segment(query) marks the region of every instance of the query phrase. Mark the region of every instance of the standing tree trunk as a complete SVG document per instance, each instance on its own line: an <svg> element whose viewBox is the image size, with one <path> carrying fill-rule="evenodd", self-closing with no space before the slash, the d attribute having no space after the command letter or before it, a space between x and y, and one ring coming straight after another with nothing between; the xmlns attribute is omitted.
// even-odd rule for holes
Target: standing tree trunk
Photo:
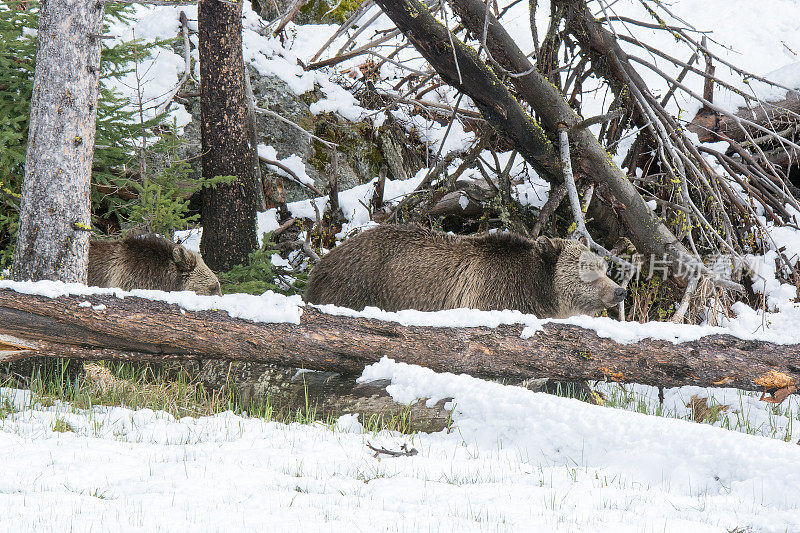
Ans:
<svg viewBox="0 0 800 533"><path fill-rule="evenodd" d="M38 44L31 107L24 180L22 190L20 225L12 268L14 278L20 280L36 280L47 279L86 283L90 224L90 180L94 144L97 101L99 86L100 44L104 3L90 0L62 0L42 3L38 31Z"/></svg>
<svg viewBox="0 0 800 533"><path fill-rule="evenodd" d="M201 93L201 125L203 173L205 177L234 175L239 179L228 185L218 185L204 190L202 211L203 229L201 252L208 266L215 270L228 270L237 264L247 263L248 256L257 246L255 226L254 149L247 128L247 114L244 82L245 70L242 52L242 5L214 0L200 0L198 10Z"/></svg>

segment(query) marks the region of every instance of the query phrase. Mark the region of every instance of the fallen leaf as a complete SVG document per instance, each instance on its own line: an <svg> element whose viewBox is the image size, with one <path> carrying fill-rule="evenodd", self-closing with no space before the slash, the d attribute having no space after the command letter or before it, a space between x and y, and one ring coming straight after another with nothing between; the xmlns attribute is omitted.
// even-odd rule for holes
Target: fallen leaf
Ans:
<svg viewBox="0 0 800 533"><path fill-rule="evenodd" d="M797 387L793 384L781 388L773 392L763 392L760 398L760 400L768 403L779 404L787 398L791 394L797 390ZM765 396L769 393L769 397Z"/></svg>
<svg viewBox="0 0 800 533"><path fill-rule="evenodd" d="M690 400L685 406L692 408L692 417L694 421L700 423L712 420L721 412L725 412L729 409L729 405L719 405L709 406L707 398L696 395L693 395Z"/></svg>
<svg viewBox="0 0 800 533"><path fill-rule="evenodd" d="M620 382L625 380L624 374L620 372L615 372L605 367L601 367L600 369L607 377L612 379L611 380Z"/></svg>

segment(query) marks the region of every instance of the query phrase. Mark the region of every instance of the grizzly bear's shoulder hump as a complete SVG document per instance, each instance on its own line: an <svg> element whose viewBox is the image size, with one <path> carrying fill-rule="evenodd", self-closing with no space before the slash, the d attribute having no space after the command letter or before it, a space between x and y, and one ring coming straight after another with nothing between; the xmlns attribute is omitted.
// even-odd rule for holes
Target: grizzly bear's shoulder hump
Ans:
<svg viewBox="0 0 800 533"><path fill-rule="evenodd" d="M176 244L165 238L152 233L148 234L131 236L126 237L121 241L126 253L135 257L140 256L141 259L147 258L158 257L165 262L169 261L172 257L172 253Z"/></svg>
<svg viewBox="0 0 800 533"><path fill-rule="evenodd" d="M512 232L496 232L469 238L477 245L486 248L492 252L506 254L518 254L531 252L535 245L534 241L522 235Z"/></svg>

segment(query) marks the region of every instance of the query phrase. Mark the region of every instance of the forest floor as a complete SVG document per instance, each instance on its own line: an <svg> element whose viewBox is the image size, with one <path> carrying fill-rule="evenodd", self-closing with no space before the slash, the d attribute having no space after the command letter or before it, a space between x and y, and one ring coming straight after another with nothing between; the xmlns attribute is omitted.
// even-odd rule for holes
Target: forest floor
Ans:
<svg viewBox="0 0 800 533"><path fill-rule="evenodd" d="M40 391L0 388L0 451L5 459L0 482L0 521L16 530L127 531L242 530L387 531L798 531L800 518L800 404L793 396L777 407L758 401L757 395L729 389L666 389L662 405L655 388L599 384L609 400L605 407L468 377L434 373L430 370L384 360L365 369L365 378L391 378L390 392L400 401L419 397L452 398L453 423L449 431L432 434L410 434L364 427L353 414L323 424L300 414L294 422L270 420L268 411L251 415L229 411L203 416L174 417L162 391L153 409L95 405L87 409L85 401L64 402ZM369 445L390 450L416 449L415 456L375 456Z"/></svg>

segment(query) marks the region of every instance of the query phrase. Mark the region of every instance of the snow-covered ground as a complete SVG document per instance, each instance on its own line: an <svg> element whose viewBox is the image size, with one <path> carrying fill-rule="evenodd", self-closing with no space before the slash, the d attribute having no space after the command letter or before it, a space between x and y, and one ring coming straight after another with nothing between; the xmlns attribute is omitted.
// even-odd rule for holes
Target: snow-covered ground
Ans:
<svg viewBox="0 0 800 533"><path fill-rule="evenodd" d="M399 400L428 396L452 397L454 425L450 432L413 435L365 432L351 414L341 418L333 429L322 425L283 424L224 413L212 417L175 419L167 413L111 407L76 410L67 405L38 406L22 391L2 389L0 405L13 412L0 421L0 453L4 457L0 488L0 528L16 531L219 531L223 530L392 531L659 531L800 531L800 451L797 444L690 422L611 409L467 377L449 375L383 360L364 371L367 378L392 378L391 393ZM418 450L417 456L375 458L367 443L397 451L403 443Z"/></svg>

